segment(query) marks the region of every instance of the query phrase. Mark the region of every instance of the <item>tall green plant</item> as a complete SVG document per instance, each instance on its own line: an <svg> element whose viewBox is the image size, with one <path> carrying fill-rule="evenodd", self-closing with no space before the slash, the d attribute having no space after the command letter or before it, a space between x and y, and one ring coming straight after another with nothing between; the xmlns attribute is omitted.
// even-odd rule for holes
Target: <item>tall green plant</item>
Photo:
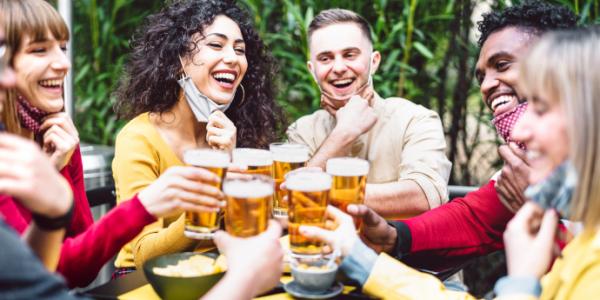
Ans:
<svg viewBox="0 0 600 300"><path fill-rule="evenodd" d="M160 3L151 3L139 0L83 0L74 2L74 73L75 119L82 140L89 143L110 144L114 141L115 134L122 124L116 120L112 107L111 93L122 71L128 49L128 42L134 28L139 25L143 17L159 7Z"/></svg>

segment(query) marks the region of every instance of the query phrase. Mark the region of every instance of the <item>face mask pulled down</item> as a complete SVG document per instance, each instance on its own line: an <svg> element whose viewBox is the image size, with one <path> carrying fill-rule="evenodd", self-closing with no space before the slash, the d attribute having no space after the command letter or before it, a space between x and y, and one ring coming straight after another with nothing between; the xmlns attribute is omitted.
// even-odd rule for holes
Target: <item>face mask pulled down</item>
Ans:
<svg viewBox="0 0 600 300"><path fill-rule="evenodd" d="M527 102L523 102L513 109L509 111L498 116L492 120L492 123L495 127L498 134L503 138L506 143L515 142L518 146L520 148L524 150L527 148L524 143L516 141L511 138L512 131L514 127L519 119L524 113L527 107Z"/></svg>
<svg viewBox="0 0 600 300"><path fill-rule="evenodd" d="M569 219L570 213L571 199L577 184L577 174L575 169L571 162L567 160L561 164L545 179L542 182L532 185L526 189L525 196L541 206L543 209L556 209L561 218Z"/></svg>
<svg viewBox="0 0 600 300"><path fill-rule="evenodd" d="M218 110L225 112L230 106L232 101L227 104L220 105L216 103L208 97L201 92L194 83L190 76L184 71L183 75L178 81L178 83L182 88L184 92L185 98L198 122L207 123L209 117L214 111Z"/></svg>

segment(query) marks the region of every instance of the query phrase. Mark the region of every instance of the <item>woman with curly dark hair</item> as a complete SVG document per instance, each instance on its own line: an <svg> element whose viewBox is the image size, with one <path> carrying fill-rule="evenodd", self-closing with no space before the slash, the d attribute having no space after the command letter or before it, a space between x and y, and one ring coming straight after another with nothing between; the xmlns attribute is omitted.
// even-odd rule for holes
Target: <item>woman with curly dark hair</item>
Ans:
<svg viewBox="0 0 600 300"><path fill-rule="evenodd" d="M117 100L116 109L120 117L133 118L122 130L117 137L113 170L118 202L128 199L153 181L170 166L183 165L182 159L184 150L195 148L210 148L230 151L237 146L264 148L275 139L276 126L281 118L281 113L274 100L273 81L274 68L272 59L254 28L249 15L232 1L226 0L190 1L176 1L156 14L149 16L132 41L133 49L124 76L116 92ZM196 248L199 242L184 237L184 216L161 220L149 226L135 239L122 249L115 263L120 273L126 273L150 258L163 254ZM204 197L218 200L222 195L207 188Z"/></svg>

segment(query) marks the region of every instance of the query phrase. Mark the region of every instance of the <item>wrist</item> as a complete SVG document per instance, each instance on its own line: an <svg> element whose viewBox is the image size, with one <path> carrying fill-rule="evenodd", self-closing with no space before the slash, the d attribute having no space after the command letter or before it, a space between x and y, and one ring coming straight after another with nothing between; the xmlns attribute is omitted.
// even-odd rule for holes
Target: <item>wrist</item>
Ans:
<svg viewBox="0 0 600 300"><path fill-rule="evenodd" d="M412 245L412 237L410 229L406 223L401 221L387 221L391 228L390 235L393 235L395 237L395 241L390 240L392 245L389 254L397 258L401 258L406 254L410 253Z"/></svg>
<svg viewBox="0 0 600 300"><path fill-rule="evenodd" d="M347 146L353 143L353 142L362 134L354 129L349 129L341 127L340 128L339 123L332 131L330 135L329 134L329 138L331 138L335 144L340 145Z"/></svg>
<svg viewBox="0 0 600 300"><path fill-rule="evenodd" d="M60 185L59 191L63 191L63 195L57 197L58 201L55 200L50 202L50 204L45 211L37 213L37 215L42 215L47 218L58 218L68 213L74 207L73 200L73 196L71 187L67 181L61 176L59 176L59 181Z"/></svg>
<svg viewBox="0 0 600 300"><path fill-rule="evenodd" d="M237 268L233 271L232 268L228 268L227 272L224 278L224 282L226 282L226 286L235 286L238 291L240 291L240 295L244 295L244 297L253 298L258 293L257 286L254 282L253 278L257 278L254 276L261 276L248 271L251 269L241 268Z"/></svg>
<svg viewBox="0 0 600 300"><path fill-rule="evenodd" d="M35 224L41 229L48 231L52 231L56 230L63 229L69 225L71 221L74 209L74 202L70 200L70 205L66 212L61 215L55 216L51 216L43 214L32 213L32 218Z"/></svg>

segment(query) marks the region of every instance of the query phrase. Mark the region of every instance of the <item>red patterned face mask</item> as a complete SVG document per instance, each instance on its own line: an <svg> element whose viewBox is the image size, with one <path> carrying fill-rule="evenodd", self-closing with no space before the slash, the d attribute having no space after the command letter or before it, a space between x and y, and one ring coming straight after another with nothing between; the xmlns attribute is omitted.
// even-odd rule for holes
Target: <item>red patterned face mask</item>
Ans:
<svg viewBox="0 0 600 300"><path fill-rule="evenodd" d="M525 102L520 104L512 110L508 112L502 114L493 119L492 123L495 127L497 132L505 141L507 143L513 142L517 144L521 149L526 150L526 147L524 143L518 142L511 138L511 133L514 127L518 120L524 113L527 107L527 102Z"/></svg>
<svg viewBox="0 0 600 300"><path fill-rule="evenodd" d="M21 125L22 126L27 129L34 133L35 136L41 134L40 129L43 119L50 114L31 105L28 100L23 97L19 95L17 98L18 111L18 115Z"/></svg>

